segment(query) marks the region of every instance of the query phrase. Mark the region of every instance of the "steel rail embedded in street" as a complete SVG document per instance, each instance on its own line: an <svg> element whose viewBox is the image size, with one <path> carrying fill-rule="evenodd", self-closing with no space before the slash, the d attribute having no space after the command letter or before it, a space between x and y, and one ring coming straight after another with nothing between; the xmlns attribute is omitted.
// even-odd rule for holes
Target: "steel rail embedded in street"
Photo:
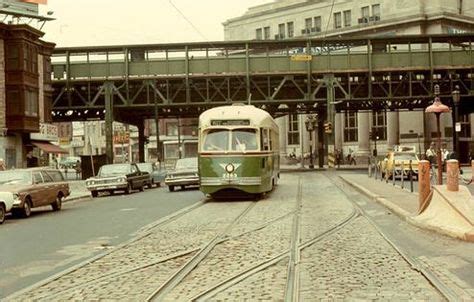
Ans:
<svg viewBox="0 0 474 302"><path fill-rule="evenodd" d="M425 268L414 258L410 256L393 242L386 233L381 230L381 229L365 211L362 207L350 198L348 198L350 201L359 212L361 216L365 218L391 247L409 264L412 269L420 273L439 293L449 301L460 301L460 299L456 293L452 290L439 278L435 274L429 270ZM330 177L326 175L329 179L331 179L338 189L342 192L349 197L349 194L340 187L344 185L342 185L337 181Z"/></svg>

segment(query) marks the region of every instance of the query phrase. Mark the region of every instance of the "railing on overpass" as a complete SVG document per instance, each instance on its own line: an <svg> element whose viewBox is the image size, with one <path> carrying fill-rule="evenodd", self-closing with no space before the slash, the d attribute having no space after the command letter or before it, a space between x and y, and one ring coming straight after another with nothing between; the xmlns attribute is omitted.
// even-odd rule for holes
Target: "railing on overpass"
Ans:
<svg viewBox="0 0 474 302"><path fill-rule="evenodd" d="M153 117L155 107L162 116L195 116L208 107L248 100L251 94L251 103L264 107L275 115L289 112L310 112L326 110L328 99L327 87L334 87L334 98L335 110L396 110L425 108L433 98L433 85L440 84L442 97L449 98L454 86L459 85L463 101L470 97L473 86L473 73L474 59L472 42L474 35L434 35L430 36L413 36L345 39L313 39L281 41L246 41L136 45L66 48L55 49L52 70L54 94L53 112L55 120L70 119L104 118L106 94L110 94L117 119L129 120L138 113L145 118Z"/></svg>

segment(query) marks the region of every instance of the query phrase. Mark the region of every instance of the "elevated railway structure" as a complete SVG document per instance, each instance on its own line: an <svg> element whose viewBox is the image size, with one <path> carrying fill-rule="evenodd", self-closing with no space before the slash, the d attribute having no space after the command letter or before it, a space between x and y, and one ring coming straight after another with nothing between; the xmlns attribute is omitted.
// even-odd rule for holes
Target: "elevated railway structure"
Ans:
<svg viewBox="0 0 474 302"><path fill-rule="evenodd" d="M460 97L460 114L472 113L474 92L474 34L436 35L339 39L300 39L280 41L246 41L137 45L61 48L55 50L52 58L53 100L52 112L54 121L106 119L106 151L108 159L112 161L112 124L114 120L139 126L139 158L144 159L144 120L149 118L182 117L196 117L203 111L212 107L238 102L250 103L266 110L274 116L281 116L290 113L317 113L328 121L333 121L335 111L423 110L433 102L435 85L440 86L440 96L444 104L452 106L452 91L459 85Z"/></svg>

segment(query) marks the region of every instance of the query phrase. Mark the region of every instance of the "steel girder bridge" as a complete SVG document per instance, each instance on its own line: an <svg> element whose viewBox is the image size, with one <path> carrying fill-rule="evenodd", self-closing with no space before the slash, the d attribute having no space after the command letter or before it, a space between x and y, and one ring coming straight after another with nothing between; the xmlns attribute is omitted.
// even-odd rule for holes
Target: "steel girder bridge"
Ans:
<svg viewBox="0 0 474 302"><path fill-rule="evenodd" d="M111 163L113 155L112 142L112 121L118 121L135 125L139 128L139 158L144 159L144 120L174 117L195 117L208 108L239 102L249 103L266 110L274 116L280 116L292 113L316 113L325 120L332 121L336 112L348 111L423 110L433 102L435 85L440 86L440 96L444 104L452 106L452 92L458 85L461 97L460 114L466 114L474 111L472 104L474 93L474 34L462 35L441 35L340 39L305 39L282 41L243 41L90 47L60 48L55 50L52 59L53 93L52 115L54 122L102 119L106 121L106 154Z"/></svg>

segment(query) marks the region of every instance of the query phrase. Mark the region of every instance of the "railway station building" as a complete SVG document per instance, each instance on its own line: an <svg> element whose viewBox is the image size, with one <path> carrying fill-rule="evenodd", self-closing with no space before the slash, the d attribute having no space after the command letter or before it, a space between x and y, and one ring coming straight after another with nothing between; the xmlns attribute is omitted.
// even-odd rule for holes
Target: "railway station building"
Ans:
<svg viewBox="0 0 474 302"><path fill-rule="evenodd" d="M223 23L225 40L282 40L298 38L353 37L392 37L406 35L441 34L457 34L474 32L474 1L452 0L334 0L276 0L269 3L248 8L247 13L228 20ZM437 140L435 114L426 114L422 111L400 110L402 111L369 112L365 111L351 112L341 112L336 114L334 127L335 135L335 148L341 150L345 156L352 151L361 159L367 159L374 149L374 142L368 134L375 129L378 138L377 145L379 156L396 145L413 145L421 155L432 141ZM282 158L293 151L299 156L309 153L309 135L305 128L304 121L307 117L290 114L279 119ZM460 129L458 129L460 157L462 161L467 161L468 155L474 151L474 142L472 138L474 131L474 114L459 116ZM442 140L448 150L453 150L452 130L453 132L452 114L441 114L441 129ZM317 131L313 131L314 136L313 143L318 142Z"/></svg>

